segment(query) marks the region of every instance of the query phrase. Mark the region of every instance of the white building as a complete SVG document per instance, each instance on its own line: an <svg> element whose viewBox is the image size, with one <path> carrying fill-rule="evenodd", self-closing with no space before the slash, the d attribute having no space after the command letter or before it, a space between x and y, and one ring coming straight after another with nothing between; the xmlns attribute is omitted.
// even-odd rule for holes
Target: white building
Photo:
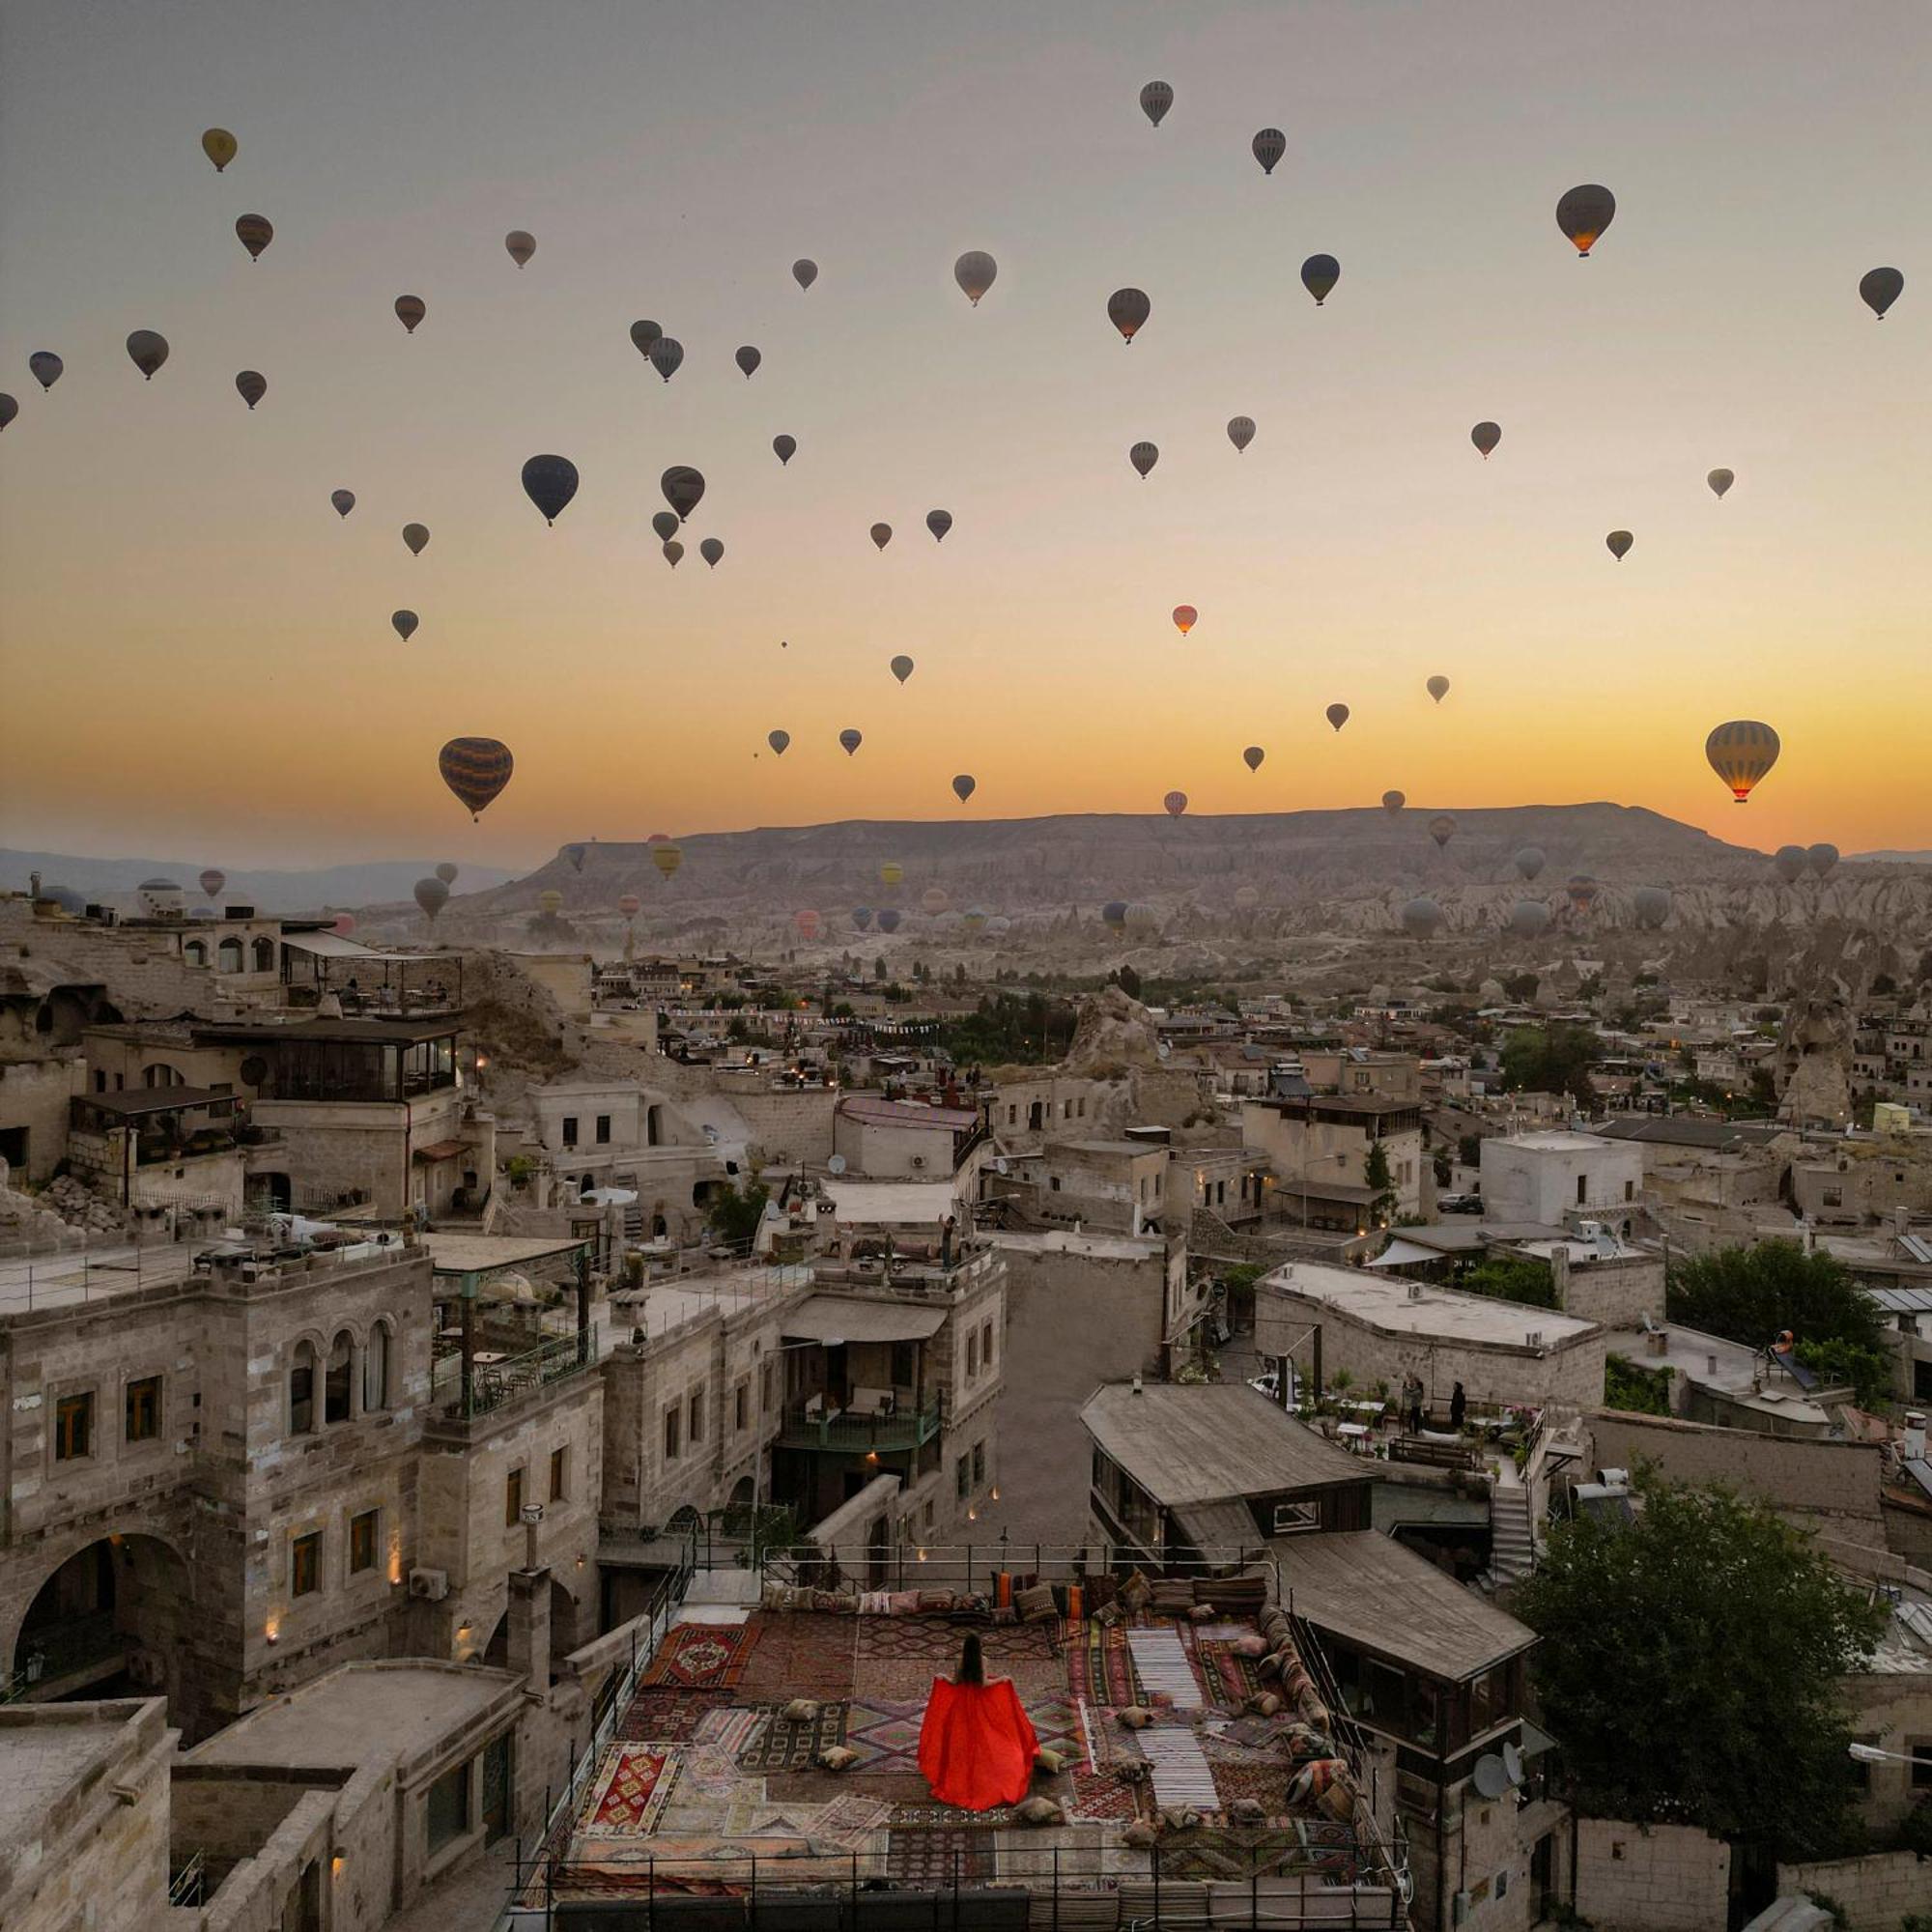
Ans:
<svg viewBox="0 0 1932 1932"><path fill-rule="evenodd" d="M1572 1131L1553 1130L1484 1139L1480 1151L1481 1191L1486 1217L1492 1220L1532 1222L1559 1227L1580 1215L1601 1219L1624 1232L1638 1207L1643 1184L1641 1150L1633 1144Z"/></svg>

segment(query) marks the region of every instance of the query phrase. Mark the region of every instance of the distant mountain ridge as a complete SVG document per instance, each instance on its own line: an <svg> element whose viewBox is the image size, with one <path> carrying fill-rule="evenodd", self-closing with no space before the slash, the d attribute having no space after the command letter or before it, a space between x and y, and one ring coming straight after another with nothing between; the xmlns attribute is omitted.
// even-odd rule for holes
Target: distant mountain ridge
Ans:
<svg viewBox="0 0 1932 1932"><path fill-rule="evenodd" d="M265 914L289 914L319 910L324 906L350 907L409 897L417 880L433 872L437 860L354 862L308 869L226 869L225 900L251 904ZM180 884L192 903L199 898L198 874L214 861L144 858L96 859L68 854L0 848L0 888L25 891L32 873L39 871L43 889L65 886L93 899L127 900L148 878L166 877ZM464 865L458 888L485 889L498 886L517 875L498 867Z"/></svg>

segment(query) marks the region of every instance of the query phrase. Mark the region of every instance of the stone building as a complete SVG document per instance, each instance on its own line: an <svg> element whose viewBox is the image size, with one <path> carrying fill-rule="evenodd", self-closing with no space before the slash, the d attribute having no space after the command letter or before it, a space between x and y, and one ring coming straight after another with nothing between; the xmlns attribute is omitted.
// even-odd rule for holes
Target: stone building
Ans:
<svg viewBox="0 0 1932 1932"><path fill-rule="evenodd" d="M1626 1236L1641 1208L1643 1159L1640 1150L1629 1142L1560 1130L1485 1138L1480 1147L1481 1194L1486 1216L1563 1227L1584 1216Z"/></svg>
<svg viewBox="0 0 1932 1932"><path fill-rule="evenodd" d="M1420 1103L1349 1094L1246 1099L1241 1104L1243 1144L1269 1160L1275 1184L1266 1193L1266 1214L1329 1229L1365 1228L1376 1194L1366 1179L1371 1149L1379 1144L1389 1167L1390 1219L1420 1214L1433 1199L1433 1180L1422 1146L1422 1120Z"/></svg>

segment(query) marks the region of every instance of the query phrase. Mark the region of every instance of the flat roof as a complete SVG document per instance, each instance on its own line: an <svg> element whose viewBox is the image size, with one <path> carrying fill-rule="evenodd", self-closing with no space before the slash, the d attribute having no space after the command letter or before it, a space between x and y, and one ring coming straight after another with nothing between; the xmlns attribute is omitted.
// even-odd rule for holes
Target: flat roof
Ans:
<svg viewBox="0 0 1932 1932"><path fill-rule="evenodd" d="M74 1099L99 1112L129 1116L151 1114L210 1105L219 1101L233 1106L237 1097L233 1093L181 1086L73 1095Z"/></svg>
<svg viewBox="0 0 1932 1932"><path fill-rule="evenodd" d="M37 1843L44 1833L48 1814L66 1795L93 1776L119 1749L149 1708L145 1702L125 1699L86 1704L19 1704L0 1709L0 1761L6 1768L0 1779L0 1853Z"/></svg>
<svg viewBox="0 0 1932 1932"><path fill-rule="evenodd" d="M282 943L291 950L320 956L375 964L417 963L442 959L455 959L462 956L454 952L385 952L325 929L305 932L298 938L283 932Z"/></svg>
<svg viewBox="0 0 1932 1932"><path fill-rule="evenodd" d="M1550 1151L1591 1151L1603 1150L1607 1144L1602 1135L1564 1129L1525 1130L1503 1136L1492 1136L1485 1139L1483 1146L1500 1146Z"/></svg>
<svg viewBox="0 0 1932 1932"><path fill-rule="evenodd" d="M1293 1262L1268 1274L1260 1285L1321 1303L1369 1325L1390 1332L1439 1337L1524 1349L1555 1347L1600 1333L1599 1324L1551 1310L1459 1291L1370 1269Z"/></svg>
<svg viewBox="0 0 1932 1932"><path fill-rule="evenodd" d="M840 1179L824 1180L822 1187L833 1204L836 1220L858 1225L923 1226L936 1227L948 1217L959 1218L962 1210L959 1198L952 1181L887 1182L852 1181Z"/></svg>
<svg viewBox="0 0 1932 1932"><path fill-rule="evenodd" d="M1017 1231L994 1229L981 1232L978 1238L1000 1250L1023 1253L1065 1253L1104 1259L1137 1261L1165 1255L1164 1236L1057 1229Z"/></svg>
<svg viewBox="0 0 1932 1932"><path fill-rule="evenodd" d="M1105 1384L1084 1404L1080 1418L1098 1446L1162 1505L1184 1505L1323 1485L1373 1480L1375 1473L1363 1461L1333 1445L1243 1382L1188 1386L1146 1381L1137 1395L1130 1383Z"/></svg>
<svg viewBox="0 0 1932 1932"><path fill-rule="evenodd" d="M434 1272L439 1275L462 1275L522 1265L544 1260L573 1255L587 1244L583 1239L559 1239L554 1236L495 1236L457 1233L429 1233L420 1237L431 1257Z"/></svg>
<svg viewBox="0 0 1932 1932"><path fill-rule="evenodd" d="M949 1309L898 1301L814 1293L781 1318L781 1330L785 1337L823 1343L923 1341L936 1333L945 1321Z"/></svg>
<svg viewBox="0 0 1932 1932"><path fill-rule="evenodd" d="M1631 1116L1604 1122L1596 1131L1600 1138L1732 1151L1762 1147L1794 1130L1783 1123L1716 1121L1678 1117Z"/></svg>
<svg viewBox="0 0 1932 1932"><path fill-rule="evenodd" d="M405 1045L456 1035L461 1029L455 1018L433 1021L325 1019L319 1018L285 1024L208 1024L195 1027L196 1039L270 1042L287 1039L307 1042L361 1043Z"/></svg>
<svg viewBox="0 0 1932 1932"><path fill-rule="evenodd" d="M1533 1646L1537 1634L1495 1605L1463 1586L1431 1561L1378 1530L1314 1532L1270 1540L1268 1547L1279 1562L1281 1584L1293 1611L1318 1629L1447 1681L1460 1683Z"/></svg>
<svg viewBox="0 0 1932 1932"><path fill-rule="evenodd" d="M1056 1140L1046 1143L1046 1152L1070 1151L1107 1155L1142 1156L1151 1153L1164 1153L1170 1151L1169 1143L1122 1139L1085 1139L1081 1140Z"/></svg>
<svg viewBox="0 0 1932 1932"><path fill-rule="evenodd" d="M838 1112L848 1119L867 1124L924 1127L954 1132L971 1129L979 1123L980 1116L973 1110L885 1099L881 1096L847 1094L838 1102Z"/></svg>
<svg viewBox="0 0 1932 1932"><path fill-rule="evenodd" d="M1562 1227L1539 1222L1492 1220L1457 1216L1437 1224L1402 1227L1397 1237L1398 1241L1430 1250L1435 1254L1463 1253L1483 1249L1493 1244L1539 1240L1575 1240Z"/></svg>

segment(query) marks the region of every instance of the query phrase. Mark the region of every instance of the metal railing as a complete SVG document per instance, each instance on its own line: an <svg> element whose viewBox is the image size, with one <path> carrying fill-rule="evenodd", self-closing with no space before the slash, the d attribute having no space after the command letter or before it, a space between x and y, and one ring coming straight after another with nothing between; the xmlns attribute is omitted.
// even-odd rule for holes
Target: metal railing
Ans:
<svg viewBox="0 0 1932 1932"><path fill-rule="evenodd" d="M944 1425L944 1401L937 1397L923 1406L864 1415L829 1407L814 1415L799 1403L786 1407L778 1438L779 1446L845 1454L916 1449L936 1438Z"/></svg>
<svg viewBox="0 0 1932 1932"><path fill-rule="evenodd" d="M206 1870L206 1856L204 1850L196 1849L186 1860L172 1870L170 1875L168 1904L174 1908L194 1907L205 1903Z"/></svg>
<svg viewBox="0 0 1932 1932"><path fill-rule="evenodd" d="M447 1418L460 1420L493 1412L539 1392L554 1383L589 1372L599 1360L597 1324L591 1323L584 1330L555 1336L522 1353L497 1362L474 1363L467 1394L462 1384L462 1357L460 1351L439 1355L432 1368L432 1398Z"/></svg>
<svg viewBox="0 0 1932 1932"><path fill-rule="evenodd" d="M130 1639L117 1628L115 1611L111 1609L64 1618L60 1623L22 1633L15 1649L21 1667L0 1685L0 1702L30 1700L41 1687L58 1682L73 1673L126 1655Z"/></svg>

